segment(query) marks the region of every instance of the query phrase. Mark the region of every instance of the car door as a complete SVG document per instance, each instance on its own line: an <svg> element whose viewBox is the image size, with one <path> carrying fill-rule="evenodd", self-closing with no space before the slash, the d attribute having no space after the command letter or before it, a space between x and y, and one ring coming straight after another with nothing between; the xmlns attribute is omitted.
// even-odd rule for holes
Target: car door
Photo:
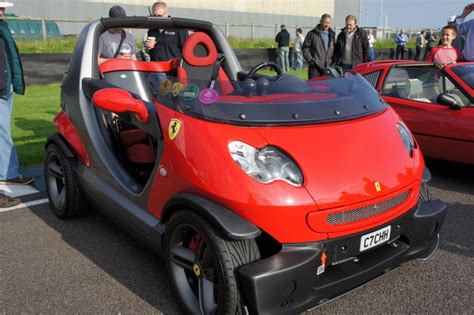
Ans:
<svg viewBox="0 0 474 315"><path fill-rule="evenodd" d="M416 64L414 65L395 65L389 71L383 83L381 93L384 99L394 108L414 134L425 155L433 157L474 164L474 128L473 123L474 117L473 108L468 95L456 85L453 79L443 72L439 66L432 64ZM463 110L456 110L444 105L437 103L438 96L442 93L448 93L464 106Z"/></svg>

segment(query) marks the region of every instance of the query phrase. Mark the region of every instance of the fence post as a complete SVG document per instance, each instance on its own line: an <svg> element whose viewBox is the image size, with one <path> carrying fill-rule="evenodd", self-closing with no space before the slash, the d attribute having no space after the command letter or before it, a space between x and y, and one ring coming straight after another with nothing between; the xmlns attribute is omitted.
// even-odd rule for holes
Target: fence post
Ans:
<svg viewBox="0 0 474 315"><path fill-rule="evenodd" d="M278 33L278 24L275 24L275 37Z"/></svg>
<svg viewBox="0 0 474 315"><path fill-rule="evenodd" d="M253 41L254 37L255 29L255 26L252 22L251 27L251 38Z"/></svg>
<svg viewBox="0 0 474 315"><path fill-rule="evenodd" d="M229 38L229 23L227 22L225 22L225 32L226 38Z"/></svg>
<svg viewBox="0 0 474 315"><path fill-rule="evenodd" d="M44 16L42 16L41 19L42 31L43 39L43 43L46 44L47 44L48 38L47 32L46 21Z"/></svg>

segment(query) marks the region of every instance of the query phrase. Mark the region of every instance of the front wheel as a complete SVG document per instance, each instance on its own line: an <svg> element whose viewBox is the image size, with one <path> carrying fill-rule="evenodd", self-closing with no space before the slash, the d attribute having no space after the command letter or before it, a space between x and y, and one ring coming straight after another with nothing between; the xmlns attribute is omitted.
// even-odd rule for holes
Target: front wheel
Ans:
<svg viewBox="0 0 474 315"><path fill-rule="evenodd" d="M164 249L166 266L169 274L173 291L185 313L190 314L243 314L241 299L236 278L235 270L241 266L260 259L260 254L255 240L234 240L224 239L210 224L197 214L187 210L183 210L174 214L168 223L165 239Z"/></svg>

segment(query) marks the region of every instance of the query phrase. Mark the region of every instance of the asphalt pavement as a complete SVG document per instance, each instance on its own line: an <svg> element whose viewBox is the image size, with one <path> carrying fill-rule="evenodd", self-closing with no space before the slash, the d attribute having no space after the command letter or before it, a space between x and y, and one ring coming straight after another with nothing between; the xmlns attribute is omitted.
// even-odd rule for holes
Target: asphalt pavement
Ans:
<svg viewBox="0 0 474 315"><path fill-rule="evenodd" d="M66 221L59 220L51 212L47 203L0 212L0 314L37 313L49 314L90 313L114 313L179 314L179 309L171 292L163 264L160 259L119 229L104 216L94 212L81 219ZM448 207L447 219L442 229L440 246L429 261L412 261L350 293L307 313L311 314L336 313L455 313L474 314L474 167L437 161L428 161L433 175L431 186L433 196L444 201ZM26 203L45 198L44 191L22 197Z"/></svg>

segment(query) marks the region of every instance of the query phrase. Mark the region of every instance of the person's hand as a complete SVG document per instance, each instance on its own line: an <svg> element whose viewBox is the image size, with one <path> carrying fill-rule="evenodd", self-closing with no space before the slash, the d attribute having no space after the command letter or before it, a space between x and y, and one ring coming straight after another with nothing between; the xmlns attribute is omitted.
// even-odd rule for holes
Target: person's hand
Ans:
<svg viewBox="0 0 474 315"><path fill-rule="evenodd" d="M474 3L473 3L466 5L461 15L460 14L460 18L464 18L469 15L473 10L474 12Z"/></svg>

